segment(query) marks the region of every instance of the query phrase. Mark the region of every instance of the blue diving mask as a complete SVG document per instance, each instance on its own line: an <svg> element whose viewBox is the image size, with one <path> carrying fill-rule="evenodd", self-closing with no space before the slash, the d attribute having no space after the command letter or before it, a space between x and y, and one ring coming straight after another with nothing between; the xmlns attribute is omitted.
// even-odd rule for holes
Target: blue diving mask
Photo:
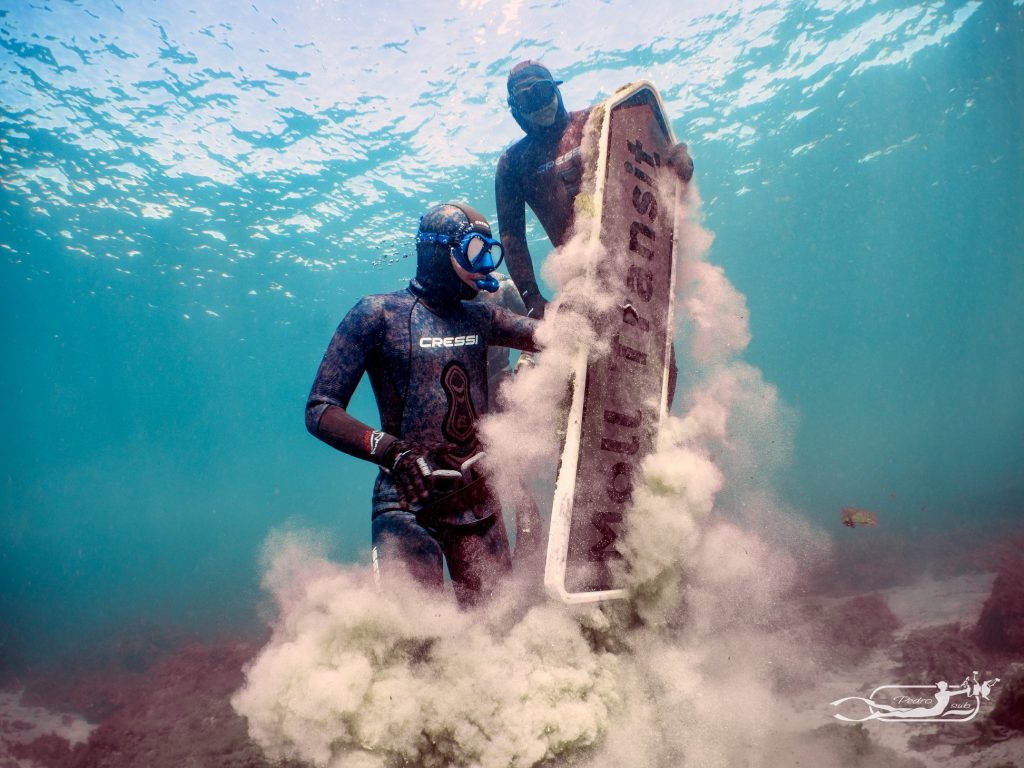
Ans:
<svg viewBox="0 0 1024 768"><path fill-rule="evenodd" d="M417 243L434 243L444 246L449 246L456 261L467 272L484 274L485 276L474 281L477 288L493 293L500 287L497 281L490 273L497 269L504 260L504 249L500 242L481 233L472 231L460 237L429 232L419 232L416 237ZM498 253L495 260L495 249Z"/></svg>

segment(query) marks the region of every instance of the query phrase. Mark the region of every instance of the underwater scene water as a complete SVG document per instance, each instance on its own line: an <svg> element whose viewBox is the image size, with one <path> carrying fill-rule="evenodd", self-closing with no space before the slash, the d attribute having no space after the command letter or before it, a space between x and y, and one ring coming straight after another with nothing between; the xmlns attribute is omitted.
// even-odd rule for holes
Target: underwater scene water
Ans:
<svg viewBox="0 0 1024 768"><path fill-rule="evenodd" d="M257 0L250 3L166 3L143 0L0 0L0 289L3 298L0 520L0 676L15 691L31 670L170 648L183 636L208 644L262 635L277 609L261 589L268 535L314 530L326 563L369 565L371 466L337 453L307 434L302 413L315 370L338 321L361 296L402 288L415 269L414 233L419 215L431 204L461 198L495 221L494 171L499 154L522 134L506 107L505 77L516 61L540 58L560 79L567 108L584 108L638 78L658 86L677 137L690 145L704 229L714 237L705 257L733 284L751 338L741 360L761 373L787 437L764 441L745 465L794 524L832 543L831 585L847 594L904 584L924 573L995 572L995 548L1021 529L1024 469L1024 4L1020 0L587 2L583 0L399 2ZM450 764L525 765L572 757L568 747L544 757L449 758ZM369 424L378 424L372 393L364 380L351 409ZM871 510L878 526L852 529L840 525L842 508ZM537 265L551 252L544 231L528 216L529 244ZM319 765L373 765L300 750L279 755ZM720 515L744 504L727 478L719 497ZM770 765L731 754L691 765ZM429 761L409 746L408 764L447 765L440 751ZM652 755L619 765L669 765ZM582 739L590 759L604 741ZM681 360L681 393L692 378Z"/></svg>

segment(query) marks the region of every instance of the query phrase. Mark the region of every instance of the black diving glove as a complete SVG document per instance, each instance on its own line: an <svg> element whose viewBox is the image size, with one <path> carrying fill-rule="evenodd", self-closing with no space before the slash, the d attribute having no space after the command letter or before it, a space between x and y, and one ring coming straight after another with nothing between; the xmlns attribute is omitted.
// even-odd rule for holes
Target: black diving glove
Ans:
<svg viewBox="0 0 1024 768"><path fill-rule="evenodd" d="M409 510L427 503L437 496L449 492L462 478L461 471L451 468L448 446L444 443L428 446L402 440L397 440L386 449L381 465L393 476L403 509Z"/></svg>
<svg viewBox="0 0 1024 768"><path fill-rule="evenodd" d="M526 283L520 291L523 302L527 310L527 316L534 319L539 320L543 319L545 311L548 301L542 296L536 283Z"/></svg>
<svg viewBox="0 0 1024 768"><path fill-rule="evenodd" d="M686 144L681 142L672 147L668 154L667 164L677 175L682 182L686 183L690 181L694 172L694 165Z"/></svg>

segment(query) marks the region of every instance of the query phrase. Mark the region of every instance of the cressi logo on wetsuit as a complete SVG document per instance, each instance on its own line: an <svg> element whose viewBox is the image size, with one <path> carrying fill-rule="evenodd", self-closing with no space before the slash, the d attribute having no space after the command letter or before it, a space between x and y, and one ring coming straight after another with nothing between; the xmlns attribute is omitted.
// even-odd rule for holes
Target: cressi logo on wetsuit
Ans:
<svg viewBox="0 0 1024 768"><path fill-rule="evenodd" d="M543 174L553 168L561 168L575 159L581 156L581 148L578 146L552 160L547 161L538 166L536 172L538 175Z"/></svg>
<svg viewBox="0 0 1024 768"><path fill-rule="evenodd" d="M435 348L473 346L479 345L480 339L478 334L465 335L445 337L435 337L425 336L420 338L418 344L420 348L429 349Z"/></svg>

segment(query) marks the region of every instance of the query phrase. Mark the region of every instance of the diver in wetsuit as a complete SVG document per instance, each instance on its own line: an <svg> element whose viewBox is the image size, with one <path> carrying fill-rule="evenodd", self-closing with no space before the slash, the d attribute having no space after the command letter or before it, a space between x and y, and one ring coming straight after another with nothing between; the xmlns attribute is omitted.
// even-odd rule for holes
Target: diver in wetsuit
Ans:
<svg viewBox="0 0 1024 768"><path fill-rule="evenodd" d="M500 264L503 250L483 216L469 206L453 203L433 207L421 217L417 240L417 272L406 290L364 297L341 321L319 367L306 407L306 427L315 436L346 454L377 463L381 468L373 489L372 531L375 565L385 581L398 565L423 585L443 589L443 562L446 558L459 605L471 605L492 595L512 564L500 507L477 463L481 450L475 422L488 408L487 347L496 345L534 351L534 321L487 302L470 302L480 290L495 291L499 287L491 273ZM357 420L345 410L364 371L368 374L380 412L380 431Z"/></svg>
<svg viewBox="0 0 1024 768"><path fill-rule="evenodd" d="M561 247L571 237L574 220L574 200L580 190L583 176L583 161L581 150L584 129L592 107L567 113L558 87L562 82L554 79L550 71L537 61L526 60L513 67L507 79L508 102L512 115L527 135L502 153L498 163L495 182L499 232L505 249L509 273L519 290L530 316L542 318L548 301L540 294L525 235L525 206L529 204L555 248ZM693 176L693 163L683 142L670 150L668 162L684 183Z"/></svg>

